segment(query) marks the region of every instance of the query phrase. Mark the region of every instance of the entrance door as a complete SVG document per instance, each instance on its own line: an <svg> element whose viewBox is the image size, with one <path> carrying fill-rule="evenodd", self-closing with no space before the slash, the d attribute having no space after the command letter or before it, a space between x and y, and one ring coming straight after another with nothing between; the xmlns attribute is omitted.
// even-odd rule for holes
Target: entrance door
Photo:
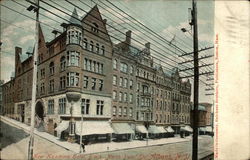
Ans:
<svg viewBox="0 0 250 160"><path fill-rule="evenodd" d="M22 105L21 106L21 122L24 123L25 115L25 108L24 104Z"/></svg>

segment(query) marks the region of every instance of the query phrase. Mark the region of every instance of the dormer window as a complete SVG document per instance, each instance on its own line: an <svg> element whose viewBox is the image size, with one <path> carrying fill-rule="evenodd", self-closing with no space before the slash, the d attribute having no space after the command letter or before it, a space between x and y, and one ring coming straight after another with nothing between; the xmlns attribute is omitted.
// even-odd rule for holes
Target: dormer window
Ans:
<svg viewBox="0 0 250 160"><path fill-rule="evenodd" d="M92 30L93 32L98 33L98 25L95 23L93 23L91 28L91 32Z"/></svg>

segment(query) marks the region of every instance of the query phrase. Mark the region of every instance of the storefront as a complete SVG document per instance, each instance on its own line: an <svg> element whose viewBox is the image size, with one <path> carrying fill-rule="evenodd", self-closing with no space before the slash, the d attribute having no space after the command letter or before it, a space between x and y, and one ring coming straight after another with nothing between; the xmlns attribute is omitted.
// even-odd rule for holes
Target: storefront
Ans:
<svg viewBox="0 0 250 160"><path fill-rule="evenodd" d="M161 134L161 131L159 131L157 126L155 125L150 125L148 129L149 138L154 138L152 139L156 138L160 138Z"/></svg>
<svg viewBox="0 0 250 160"><path fill-rule="evenodd" d="M186 125L187 126L184 126L180 128L181 134L181 136L189 136L193 131L193 130L190 126Z"/></svg>
<svg viewBox="0 0 250 160"><path fill-rule="evenodd" d="M61 139L67 139L69 130L69 121L63 121L65 120L61 121L61 123L59 123L59 125L55 128L56 134L57 132L57 137L59 137Z"/></svg>
<svg viewBox="0 0 250 160"><path fill-rule="evenodd" d="M145 138L147 138L148 131L147 130L145 126L141 124L137 124L135 128L135 136L136 134L135 139L140 139L141 140Z"/></svg>
<svg viewBox="0 0 250 160"><path fill-rule="evenodd" d="M112 123L112 125L111 125L114 130L114 133L112 137L114 141L127 141L132 140L133 136L134 138L135 133L134 131L128 123Z"/></svg>
<svg viewBox="0 0 250 160"><path fill-rule="evenodd" d="M169 126L166 128L168 137L174 137L174 131L171 126Z"/></svg>
<svg viewBox="0 0 250 160"><path fill-rule="evenodd" d="M86 144L94 143L99 142L110 142L111 140L112 135L114 132L109 122L107 121L86 121L80 122L82 121L76 121L76 129L75 131L77 140L79 143L80 137L80 136L84 136L82 138L83 143Z"/></svg>
<svg viewBox="0 0 250 160"><path fill-rule="evenodd" d="M160 135L161 138L167 138L168 136L167 132L164 128L163 126L157 126L158 130L161 132Z"/></svg>

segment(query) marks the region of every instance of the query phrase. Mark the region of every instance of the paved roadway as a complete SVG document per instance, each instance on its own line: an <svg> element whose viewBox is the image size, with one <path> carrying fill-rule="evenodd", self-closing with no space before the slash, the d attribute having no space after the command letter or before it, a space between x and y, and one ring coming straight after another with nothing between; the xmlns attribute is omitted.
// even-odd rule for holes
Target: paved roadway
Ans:
<svg viewBox="0 0 250 160"><path fill-rule="evenodd" d="M90 154L76 154L42 138L35 136L34 153L36 159L71 159L78 160L76 159L91 160L174 160L172 159L180 160L184 160L191 159L191 148L192 144L191 140L183 142L168 144L153 146L144 147L122 150ZM17 160L20 159L27 159L27 154L28 142L29 138L27 133L20 129L11 126L5 123L1 122L1 149L2 147L1 155L1 159L13 159ZM211 152L213 147L213 138L206 136L199 140L199 155L205 156ZM122 146L126 143L121 143Z"/></svg>

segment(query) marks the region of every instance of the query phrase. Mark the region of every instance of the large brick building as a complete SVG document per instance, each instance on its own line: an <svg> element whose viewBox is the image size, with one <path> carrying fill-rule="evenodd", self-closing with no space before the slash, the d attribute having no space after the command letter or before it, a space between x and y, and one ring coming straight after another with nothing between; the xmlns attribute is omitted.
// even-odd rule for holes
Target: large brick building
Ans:
<svg viewBox="0 0 250 160"><path fill-rule="evenodd" d="M46 42L41 28L39 30L38 65L36 105L35 110L37 127L43 127L49 133L65 137L75 137L75 135L84 135L86 139L103 139L110 140L111 134L118 139L119 138L131 139L139 136L144 137L149 134L152 136L163 134L167 132L164 128L172 126L177 134L181 126L190 125L190 107L191 85L189 81L182 81L179 76L177 67L170 72L165 71L162 66L155 63L150 51L150 43L145 43L145 48L139 49L131 47L131 31L126 32L126 39L117 45L112 43L106 28L106 20L102 18L97 6L94 6L80 21L75 9L68 23L62 24L63 32L50 42ZM21 48L16 47L15 60L15 77L11 80L3 85L3 103L5 115L21 121L30 125L32 73L33 55L29 53L26 57ZM81 123L81 117L83 114L83 123Z"/></svg>

